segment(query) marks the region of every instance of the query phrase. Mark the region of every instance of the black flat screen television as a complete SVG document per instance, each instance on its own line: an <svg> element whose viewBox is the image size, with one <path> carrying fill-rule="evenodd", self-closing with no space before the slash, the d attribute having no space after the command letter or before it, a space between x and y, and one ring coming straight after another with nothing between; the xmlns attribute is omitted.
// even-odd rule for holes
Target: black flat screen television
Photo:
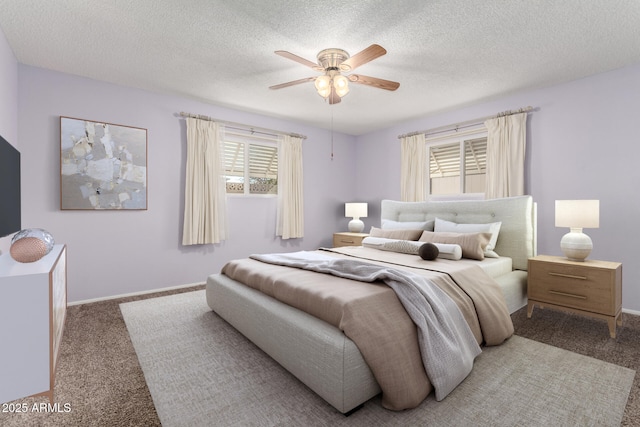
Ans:
<svg viewBox="0 0 640 427"><path fill-rule="evenodd" d="M20 169L20 152L0 136L0 237L4 237L21 230L21 202Z"/></svg>

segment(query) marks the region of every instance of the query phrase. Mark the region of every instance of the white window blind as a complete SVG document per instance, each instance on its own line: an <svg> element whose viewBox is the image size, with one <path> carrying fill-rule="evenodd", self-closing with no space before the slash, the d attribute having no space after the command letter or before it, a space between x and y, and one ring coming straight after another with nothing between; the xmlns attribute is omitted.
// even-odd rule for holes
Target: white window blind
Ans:
<svg viewBox="0 0 640 427"><path fill-rule="evenodd" d="M445 141L441 141L428 143L429 153L429 179L429 196L438 196L477 193L483 193L485 188L487 152L486 148L487 140L486 136L477 134L461 138L451 138Z"/></svg>
<svg viewBox="0 0 640 427"><path fill-rule="evenodd" d="M277 195L278 161L277 145L273 141L254 137L250 140L245 137L234 135L225 136L224 148L226 187L228 194Z"/></svg>

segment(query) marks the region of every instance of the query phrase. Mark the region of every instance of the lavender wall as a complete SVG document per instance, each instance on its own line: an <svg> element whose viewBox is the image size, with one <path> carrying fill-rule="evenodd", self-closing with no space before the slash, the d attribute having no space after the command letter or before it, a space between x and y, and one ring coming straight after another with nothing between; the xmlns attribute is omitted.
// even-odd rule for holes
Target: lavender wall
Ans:
<svg viewBox="0 0 640 427"><path fill-rule="evenodd" d="M49 230L58 242L68 244L69 298L71 302L201 282L210 274L218 271L226 261L253 253L313 249L331 244L333 231L346 229L343 203L352 199L355 189L352 171L356 160L355 137L339 134L334 135L334 160L331 160L331 132L282 120L235 111L178 97L151 93L27 66L19 65L19 131L24 162L23 183L23 227L40 227ZM184 166L186 150L186 129L183 120L175 115L181 111L203 114L225 120L307 135L304 145L305 238L283 241L275 237L276 199L261 197L230 197L228 203L231 236L224 244L189 247L181 246L184 187ZM148 211L59 211L59 115L144 128L148 130Z"/></svg>
<svg viewBox="0 0 640 427"><path fill-rule="evenodd" d="M446 125L528 105L536 107L529 119L527 158L527 190L538 203L538 253L561 255L558 242L566 230L554 228L554 203L555 199L596 198L601 201L601 228L587 231L595 243L591 258L623 262L623 308L640 312L640 269L634 261L639 231L633 226L640 213L640 201L635 195L635 184L640 181L640 169L634 166L640 150L634 119L640 107L640 64L549 88L533 90L422 119L359 137L335 134L335 160L330 160L330 132L282 120L226 109L178 97L145 92L17 64L4 39L0 37L0 86L10 94L0 101L0 110L14 119L0 119L0 131L19 138L23 158L23 226L48 228L58 240L70 246L69 300L75 301L200 282L230 259L258 252L310 249L331 243L331 234L346 227L342 204L345 200L370 202L366 228L378 224L380 199L399 198L400 152L398 134ZM262 198L230 198L231 238L222 245L184 248L180 244L182 215L185 142L185 124L174 114L180 111L188 111L232 121L306 134L305 146L306 238L285 243L274 237L275 200ZM132 212L76 212L59 210L59 115L103 121L146 128L149 136L149 211Z"/></svg>
<svg viewBox="0 0 640 427"><path fill-rule="evenodd" d="M637 188L640 178L638 159L640 155L640 134L636 128L640 106L640 64L548 88L528 91L471 107L418 120L358 138L358 166L357 194L376 206L382 198L398 199L400 195L400 149L398 135L487 116L502 111L530 105L538 110L529 114L526 182L527 190L538 204L538 254L562 255L558 243L568 230L554 227L554 204L556 199L600 199L600 229L584 230L594 241L594 250L589 258L623 262L623 308L640 312L640 266L636 261L640 231L636 225L640 216L640 199Z"/></svg>
<svg viewBox="0 0 640 427"><path fill-rule="evenodd" d="M9 45L3 32L0 29L0 134L15 147L18 147L18 107L18 63ZM0 239L0 253L8 253L11 236Z"/></svg>

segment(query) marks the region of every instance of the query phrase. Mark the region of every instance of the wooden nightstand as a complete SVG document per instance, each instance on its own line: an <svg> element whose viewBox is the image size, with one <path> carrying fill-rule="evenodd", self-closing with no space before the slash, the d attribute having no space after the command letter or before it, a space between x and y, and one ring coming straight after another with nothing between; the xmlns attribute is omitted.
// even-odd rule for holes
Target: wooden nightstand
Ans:
<svg viewBox="0 0 640 427"><path fill-rule="evenodd" d="M333 234L333 247L352 246L362 246L362 240L370 234L366 233L340 232L338 232Z"/></svg>
<svg viewBox="0 0 640 427"><path fill-rule="evenodd" d="M547 307L607 320L611 337L616 338L616 324L621 327L622 323L621 311L622 305L622 264L615 262L588 260L581 262L574 262L562 257L540 255L528 260L528 298L527 317L531 318L533 310L536 305L542 308Z"/></svg>

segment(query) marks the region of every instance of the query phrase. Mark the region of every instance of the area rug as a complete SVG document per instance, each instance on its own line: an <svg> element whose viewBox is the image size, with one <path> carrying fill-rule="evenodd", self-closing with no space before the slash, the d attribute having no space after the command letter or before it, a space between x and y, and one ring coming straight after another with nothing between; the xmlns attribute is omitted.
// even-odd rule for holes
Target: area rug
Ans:
<svg viewBox="0 0 640 427"><path fill-rule="evenodd" d="M511 338L501 346L485 348L475 361L472 374L443 401L438 402L431 396L415 409L396 412L382 409L379 396L366 402L363 408L346 418L295 378L211 310L206 303L205 291L192 292L121 304L120 307L159 416L163 426L370 426L374 425L397 426L429 425L438 426L511 426L515 425L540 426L619 426L636 371L517 336Z"/></svg>

